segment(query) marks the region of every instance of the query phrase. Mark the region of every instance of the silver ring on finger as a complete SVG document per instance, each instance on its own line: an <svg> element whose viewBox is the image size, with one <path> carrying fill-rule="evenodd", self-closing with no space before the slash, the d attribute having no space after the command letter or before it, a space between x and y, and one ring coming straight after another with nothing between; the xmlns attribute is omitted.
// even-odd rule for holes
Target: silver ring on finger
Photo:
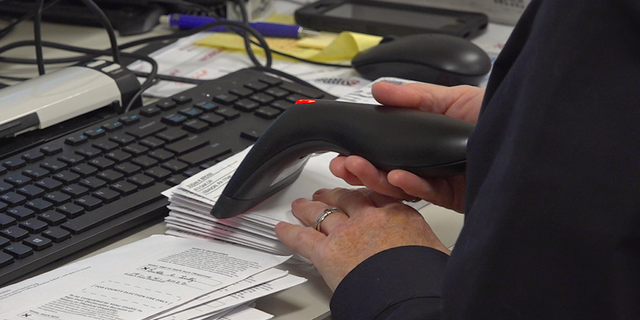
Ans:
<svg viewBox="0 0 640 320"><path fill-rule="evenodd" d="M320 231L321 224L329 215L337 212L341 212L338 208L334 207L326 209L317 217L315 226L315 230Z"/></svg>

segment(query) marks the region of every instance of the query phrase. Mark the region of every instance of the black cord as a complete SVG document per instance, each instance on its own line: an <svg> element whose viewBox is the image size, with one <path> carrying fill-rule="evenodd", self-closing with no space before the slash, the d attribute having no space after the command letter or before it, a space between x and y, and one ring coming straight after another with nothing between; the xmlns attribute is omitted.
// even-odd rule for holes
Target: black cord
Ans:
<svg viewBox="0 0 640 320"><path fill-rule="evenodd" d="M40 75L45 74L45 69L43 59L44 61L42 46L41 24L42 12L44 0L37 0L36 3L34 21L34 30L35 50L37 62L38 71Z"/></svg>
<svg viewBox="0 0 640 320"><path fill-rule="evenodd" d="M106 30L108 34L111 46L111 52L115 63L122 65L121 60L120 50L119 50L115 33L115 30L112 25L105 13L91 0L81 0L97 17Z"/></svg>

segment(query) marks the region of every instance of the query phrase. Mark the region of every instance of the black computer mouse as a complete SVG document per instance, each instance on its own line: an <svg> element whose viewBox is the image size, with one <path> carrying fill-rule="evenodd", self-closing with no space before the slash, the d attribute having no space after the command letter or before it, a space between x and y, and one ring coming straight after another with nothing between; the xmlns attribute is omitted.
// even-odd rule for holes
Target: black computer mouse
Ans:
<svg viewBox="0 0 640 320"><path fill-rule="evenodd" d="M358 73L366 79L373 80L382 77L394 77L449 86L463 84L478 85L493 67L490 59L486 52L468 40L459 37L443 34L431 33L405 36L390 41L382 42L376 46L361 52L352 59L352 65Z"/></svg>

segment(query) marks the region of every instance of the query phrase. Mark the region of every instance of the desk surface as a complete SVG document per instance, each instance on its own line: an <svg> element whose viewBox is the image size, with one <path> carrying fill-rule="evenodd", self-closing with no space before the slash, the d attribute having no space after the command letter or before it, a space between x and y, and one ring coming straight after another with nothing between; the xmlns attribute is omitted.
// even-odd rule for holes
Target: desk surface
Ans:
<svg viewBox="0 0 640 320"><path fill-rule="evenodd" d="M332 293L325 284L321 276L313 269L287 268L294 274L307 278L308 282L285 291L258 300L257 307L262 310L275 315L278 320L309 319L325 319L328 314L328 304ZM97 28L80 27L45 23L43 29L43 39L51 41L98 49L104 49L109 47L108 36L104 30ZM447 247L453 245L462 225L463 216L457 213L428 204L421 212ZM164 233L165 227L163 222L159 222L138 230L110 243L104 243L89 250L84 251L73 257L67 262L97 254L152 235ZM31 65L12 65L5 63L0 63L0 74L21 77L32 77L37 75L36 67ZM6 37L0 40L0 46L20 40L33 40L33 31L30 23L22 23ZM22 57L35 57L35 52L31 46L6 52L3 56ZM166 34L168 30L158 27L153 33L135 37L119 38L119 43L123 43L148 36ZM45 49L46 58L69 56L69 53L50 49ZM53 70L56 66L51 66L47 68Z"/></svg>

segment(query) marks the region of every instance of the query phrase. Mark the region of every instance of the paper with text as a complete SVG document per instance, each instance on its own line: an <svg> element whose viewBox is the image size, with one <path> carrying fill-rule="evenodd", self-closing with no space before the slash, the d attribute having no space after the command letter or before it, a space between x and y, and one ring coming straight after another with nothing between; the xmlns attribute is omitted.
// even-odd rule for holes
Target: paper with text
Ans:
<svg viewBox="0 0 640 320"><path fill-rule="evenodd" d="M132 320L143 319L241 281L286 261L289 257L272 255L219 242L207 242L169 236L153 236L115 250L98 255L5 288L0 293L0 303L3 312L0 319L5 320L31 319L36 320L62 319L67 320ZM56 292L56 296L52 298L50 292Z"/></svg>

